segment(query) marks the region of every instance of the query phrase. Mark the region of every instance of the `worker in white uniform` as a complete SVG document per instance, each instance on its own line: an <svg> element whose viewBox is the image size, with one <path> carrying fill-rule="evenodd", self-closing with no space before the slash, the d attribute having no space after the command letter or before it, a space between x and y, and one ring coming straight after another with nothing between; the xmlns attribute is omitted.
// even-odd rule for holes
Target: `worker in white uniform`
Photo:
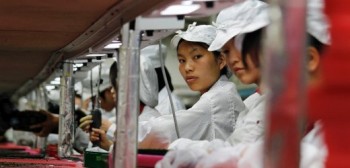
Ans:
<svg viewBox="0 0 350 168"><path fill-rule="evenodd" d="M115 102L113 98L113 94L111 91L112 87L109 78L109 71L111 64L115 61L112 59L107 59L102 63L101 64L101 76L99 76L99 71L100 67L98 66L94 67L89 73L92 73L92 80L90 74L88 74L88 77L82 81L83 91L83 96L82 94L83 100L85 103L87 99L91 100L88 102L91 104L95 103L94 97L95 99L96 94L98 94L100 106L101 114L102 114L102 118L108 120L115 116L116 112L115 107ZM86 110L90 111L92 106L92 104L90 108L89 106ZM91 91L91 81L92 83L92 94ZM99 84L99 89L98 87Z"/></svg>
<svg viewBox="0 0 350 168"><path fill-rule="evenodd" d="M254 142L262 138L264 134L265 112L265 96L262 92L261 86L262 86L260 66L258 56L259 52L255 52L259 48L253 48L259 45L255 43L250 43L242 39L248 39L246 33L252 32L268 25L269 23L267 9L267 4L261 1L255 0L248 0L236 4L223 10L218 14L216 22L214 24L217 30L215 38L211 44L208 50L217 50L221 49L221 53L225 56L228 66L243 84L256 84L258 87L257 92L249 96L249 97L243 101L248 110L242 111L237 118L236 126L234 131L226 140L233 145L241 143L249 143ZM179 139L169 146L172 149L183 149L195 143L210 143L206 142L189 141L186 139ZM242 43L247 47L242 49L245 56L241 57Z"/></svg>
<svg viewBox="0 0 350 168"><path fill-rule="evenodd" d="M179 70L189 86L192 90L201 92L201 96L198 102L191 108L187 110L181 110L176 112L180 136L197 140L211 140L216 138L225 139L233 132L238 113L246 109L238 93L234 84L228 80L226 76L227 72L225 58L218 52L209 52L207 49L211 43L215 36L215 27L203 25L197 26L191 24L186 32L180 32L172 39L172 43L177 50L179 65ZM154 117L147 121L140 120L139 125L139 148L165 148L173 141L177 139L174 123L172 115L165 115L158 117Z"/></svg>
<svg viewBox="0 0 350 168"><path fill-rule="evenodd" d="M139 121L146 121L153 117L158 117L162 115L154 108L158 103L158 80L156 71L155 66L152 62L149 57L143 56L142 55L143 52L141 50L140 65L140 110ZM116 123L110 123L110 127L106 129L100 128L102 129L97 129L93 128L90 134L90 141L100 141L100 147L108 151L113 142L114 138L110 138L105 135L113 136L116 129ZM117 77L117 73L118 69L115 61L110 68L110 79L113 87L112 91L115 101L117 101L117 92L116 94L117 86L116 82ZM91 119L82 119L81 122L80 127L85 130L89 130L89 124Z"/></svg>
<svg viewBox="0 0 350 168"><path fill-rule="evenodd" d="M179 165L197 167L262 167L263 150L262 149L263 145L262 141L255 141L252 143L245 143L245 142L237 144L235 140L229 139L233 146L231 144L220 141L211 142L194 146L193 142L187 142L187 150L184 150L185 145L183 145L175 151L169 152L163 160L157 164L157 167L176 167ZM320 74L320 55L325 47L330 44L330 36L328 31L329 25L326 18L323 13L323 4L322 0L308 0L307 25L307 29L309 42L308 53L308 62L307 67L309 75L309 87L318 82ZM322 132L319 124L317 124L313 130L303 138L302 145L300 167L323 167L324 165L327 152L326 148L322 139ZM243 61L245 56L246 58L248 68L251 63L249 63L249 56L254 56L254 54L248 55L251 51L258 53L255 48L259 48L253 44L259 44L262 38L261 33L261 27L256 27L257 30L251 29L253 26L248 26L249 30L253 31L246 34L243 43L243 51L248 51L247 53L243 52ZM231 8L230 17L235 16L236 12L241 8L249 9L253 9L252 5L248 6L249 3L260 3L262 2L245 2ZM232 52L234 48L228 48L226 43L221 51L225 52L225 46L226 48L226 52ZM191 156L190 159L183 157L184 156ZM254 57L259 60L258 54ZM199 145L203 148L198 148ZM251 11L250 13L255 13Z"/></svg>
<svg viewBox="0 0 350 168"><path fill-rule="evenodd" d="M178 33L172 40L172 45L176 48L179 62L179 69L181 74L189 86L192 90L201 92L201 98L190 109L186 110L177 111L176 115L178 123L180 137L196 140L211 140L216 138L225 139L233 132L238 114L245 109L234 84L227 79L227 72L225 59L217 51L211 52L207 50L215 35L215 29L213 26L192 24L188 27L187 31ZM141 128L139 136L140 147L145 148L165 148L173 141L177 139L176 133L174 127L174 122L171 115L165 115L157 118L154 118L147 122L140 123Z"/></svg>

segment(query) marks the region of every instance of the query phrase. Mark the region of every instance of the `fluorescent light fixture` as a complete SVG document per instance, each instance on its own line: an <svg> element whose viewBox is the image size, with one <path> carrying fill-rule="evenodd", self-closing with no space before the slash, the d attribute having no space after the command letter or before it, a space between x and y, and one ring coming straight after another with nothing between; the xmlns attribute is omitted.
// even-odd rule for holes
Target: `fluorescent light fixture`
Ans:
<svg viewBox="0 0 350 168"><path fill-rule="evenodd" d="M83 64L81 63L75 63L77 64L73 64L73 68L74 67L78 68L83 66Z"/></svg>
<svg viewBox="0 0 350 168"><path fill-rule="evenodd" d="M60 81L59 81L54 80L50 82L50 84L57 85L61 84L60 83Z"/></svg>
<svg viewBox="0 0 350 168"><path fill-rule="evenodd" d="M181 5L192 5L193 3L193 1L189 0L183 0L181 3Z"/></svg>
<svg viewBox="0 0 350 168"><path fill-rule="evenodd" d="M52 90L56 87L52 85L48 85L44 87L48 90Z"/></svg>
<svg viewBox="0 0 350 168"><path fill-rule="evenodd" d="M123 44L119 42L120 43L112 43L105 46L104 49L114 49L121 48L119 47Z"/></svg>
<svg viewBox="0 0 350 168"><path fill-rule="evenodd" d="M107 56L107 54L88 54L85 56L92 57L105 56Z"/></svg>
<svg viewBox="0 0 350 168"><path fill-rule="evenodd" d="M73 71L77 71L79 69L77 67L73 67Z"/></svg>
<svg viewBox="0 0 350 168"><path fill-rule="evenodd" d="M53 80L56 81L60 82L60 77L57 77Z"/></svg>
<svg viewBox="0 0 350 168"><path fill-rule="evenodd" d="M214 2L219 0L190 0L193 2L208 2L213 1Z"/></svg>
<svg viewBox="0 0 350 168"><path fill-rule="evenodd" d="M198 4L193 4L189 5L172 5L167 7L167 8L160 12L161 15L183 15L191 13L199 9L200 7L200 5Z"/></svg>

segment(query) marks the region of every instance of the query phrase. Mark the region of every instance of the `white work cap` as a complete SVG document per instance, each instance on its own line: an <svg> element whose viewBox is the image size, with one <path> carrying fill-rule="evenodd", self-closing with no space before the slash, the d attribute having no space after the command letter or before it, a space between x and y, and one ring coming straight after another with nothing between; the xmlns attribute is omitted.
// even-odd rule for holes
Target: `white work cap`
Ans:
<svg viewBox="0 0 350 168"><path fill-rule="evenodd" d="M82 93L82 83L81 82L77 82L76 84L75 82L74 89L76 93L77 94L81 95Z"/></svg>
<svg viewBox="0 0 350 168"><path fill-rule="evenodd" d="M308 0L307 3L307 17L306 21L307 25L307 32L310 34L322 43L325 44L330 45L331 41L329 30L330 25L327 18L324 13L324 1L322 0Z"/></svg>
<svg viewBox="0 0 350 168"><path fill-rule="evenodd" d="M232 38L240 34L252 32L266 26L270 23L269 19L268 10L268 4L258 0L245 0L247 1L240 2L232 6L221 11L218 15L215 23L212 24L216 27L216 36L214 40L208 49L210 51L220 50L223 46L225 44Z"/></svg>
<svg viewBox="0 0 350 168"><path fill-rule="evenodd" d="M88 74L86 78L82 81L83 91L83 92L82 96L84 100L88 99L97 94L98 90L98 81L99 83L101 78L102 82L100 84L99 89L100 93L106 89L111 87L111 85L109 77L109 71L110 67L114 60L112 59L108 59L101 63L101 77L99 80L99 66L94 67ZM92 74L92 89L93 93L91 95L91 72Z"/></svg>
<svg viewBox="0 0 350 168"><path fill-rule="evenodd" d="M204 43L208 45L211 45L215 37L216 31L215 27L211 25L200 25L196 26L196 22L195 22L191 24L190 24L185 32L181 31L176 31L177 35L176 35L172 38L171 43L175 49L176 47L177 49L178 43L179 43L181 39L192 42L199 42Z"/></svg>
<svg viewBox="0 0 350 168"><path fill-rule="evenodd" d="M152 46L154 47L142 49L140 53L140 99L143 103L147 105L147 106L154 107L158 104L158 91L159 93L158 84L158 79L157 74L155 70L155 68L159 67L154 61L154 59L153 60L151 59L156 57L149 57L150 55L151 48L155 49L155 48L159 49L158 47ZM157 51L154 52L158 52L158 49ZM156 55L157 53L153 54Z"/></svg>
<svg viewBox="0 0 350 168"><path fill-rule="evenodd" d="M152 65L152 66L156 68L161 67L160 57L159 54L159 49L160 51L159 45L151 45L146 47L141 50L141 56L146 57L151 61ZM165 45L161 45L161 55L164 59L162 60L165 60L167 51L167 47Z"/></svg>

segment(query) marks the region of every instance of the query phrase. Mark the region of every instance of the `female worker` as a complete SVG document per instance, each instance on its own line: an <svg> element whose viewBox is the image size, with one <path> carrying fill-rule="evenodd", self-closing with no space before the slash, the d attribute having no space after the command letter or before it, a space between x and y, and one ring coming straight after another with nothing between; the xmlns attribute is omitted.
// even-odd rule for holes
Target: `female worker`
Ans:
<svg viewBox="0 0 350 168"><path fill-rule="evenodd" d="M191 24L186 32L180 32L172 39L172 43L177 50L179 65L179 69L181 74L189 86L192 90L200 92L201 96L198 102L190 109L177 111L176 114L180 136L186 138L197 140L201 140L226 139L233 131L238 113L245 110L245 107L239 96L233 83L229 81L225 75L227 73L226 68L226 63L224 58L218 51L210 52L207 50L215 35L215 27L203 25L197 26ZM147 121L139 121L139 148L166 148L168 144L177 138L172 115L165 115L158 117L154 117Z"/></svg>
<svg viewBox="0 0 350 168"><path fill-rule="evenodd" d="M250 17L240 20L245 27L226 26L231 27L231 31L226 29L226 31L218 30L217 37L223 36L225 32L232 32L226 35L230 39L226 40L217 39L212 44L211 48L222 47L222 52L227 54L227 61L229 66L242 81L258 81L261 79L258 66L260 65L262 34L265 26L264 19L268 24L268 17L260 17L266 15L266 4L264 8L253 8L258 7L259 1L246 1L221 12L218 17L218 21L223 18L222 23L232 21L239 21L236 19L242 17L243 13L239 12L251 13L256 16ZM169 152L163 160L158 163L158 167L185 165L200 167L262 167L262 143L257 141L263 134L263 129L259 135L257 131L250 132L251 130L260 130L260 128L254 129L253 126L258 125L261 120L251 120L259 118L249 114L253 111L249 111L249 113L241 113L237 122L237 127L235 131L228 140L232 145L219 145L212 147L215 144L211 144L212 149L211 154L207 155L208 149L188 148L186 150L178 150ZM319 80L320 72L320 56L325 46L330 45L330 39L328 31L329 26L323 13L322 12L323 2L318 0L308 0L307 26L308 38L308 61L307 68L309 75L309 87ZM323 163L326 151L319 134L319 127L318 125L303 139L302 146L302 152L301 167L320 167ZM232 33L233 28L241 32L245 33L242 45L242 56L236 46L234 40L237 34ZM264 114L264 108L255 112L256 116L265 117L259 113ZM192 156L191 160L181 156ZM252 104L260 104L253 99ZM260 19L259 22L255 21L254 17ZM220 22L216 27L222 28ZM249 131L244 127L250 127ZM246 12L248 9L253 11ZM193 141L190 145L194 146ZM186 146L182 145L181 149ZM254 24L261 22L255 26ZM228 148L226 146L234 146ZM250 106L245 102L248 107Z"/></svg>

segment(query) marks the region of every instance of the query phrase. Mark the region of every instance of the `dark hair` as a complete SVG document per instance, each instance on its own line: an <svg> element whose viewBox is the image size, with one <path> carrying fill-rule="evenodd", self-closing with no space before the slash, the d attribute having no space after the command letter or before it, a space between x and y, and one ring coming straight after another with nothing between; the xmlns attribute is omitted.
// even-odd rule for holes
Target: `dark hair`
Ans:
<svg viewBox="0 0 350 168"><path fill-rule="evenodd" d="M323 53L325 49L328 46L322 43L313 36L311 34L307 33L307 39L308 43L306 43L310 46L315 47L320 54L321 56L322 54L320 53Z"/></svg>
<svg viewBox="0 0 350 168"><path fill-rule="evenodd" d="M105 92L108 90L106 89L104 90L99 92L99 98L101 98L105 100L106 96L105 98Z"/></svg>
<svg viewBox="0 0 350 168"><path fill-rule="evenodd" d="M242 44L242 61L245 67L247 67L247 63L246 62L248 54L249 54L255 66L259 67L260 65L259 55L261 51L262 47L261 41L262 39L264 28L262 28L253 32L247 33L244 37Z"/></svg>
<svg viewBox="0 0 350 168"><path fill-rule="evenodd" d="M117 89L117 84L116 82L118 69L117 67L117 63L118 62L114 61L110 68L109 75L110 80L113 88L116 90L117 90L116 87Z"/></svg>
<svg viewBox="0 0 350 168"><path fill-rule="evenodd" d="M188 41L190 42L200 46L208 50L209 47L210 46L205 43L200 42L196 42ZM220 51L210 51L208 52L212 52L216 59L220 57L221 55ZM226 75L227 73L227 68L225 67L223 68L222 68L220 72L220 76L222 75ZM184 41L186 40L181 39L178 44L177 46L177 50L178 50L179 44Z"/></svg>
<svg viewBox="0 0 350 168"><path fill-rule="evenodd" d="M165 85L165 79L164 79L162 74L161 67L157 68L155 68L156 73L157 73L158 82L158 86L159 92ZM165 66L165 71L167 80L169 84L170 90L173 91L174 89L174 88L171 81L171 77L166 67Z"/></svg>

